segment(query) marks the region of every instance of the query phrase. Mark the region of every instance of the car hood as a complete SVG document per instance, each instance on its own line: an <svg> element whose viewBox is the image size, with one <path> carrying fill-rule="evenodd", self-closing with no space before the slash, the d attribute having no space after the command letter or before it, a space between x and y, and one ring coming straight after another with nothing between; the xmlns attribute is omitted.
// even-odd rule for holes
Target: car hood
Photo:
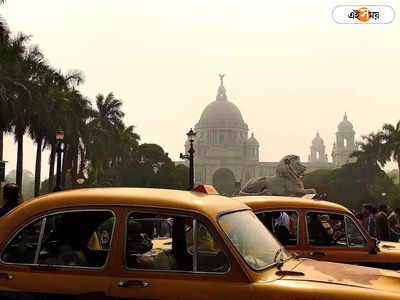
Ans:
<svg viewBox="0 0 400 300"><path fill-rule="evenodd" d="M367 288L389 292L400 293L400 273L393 271L346 264L342 264L327 262L305 259L301 259L298 265L291 270L296 272L289 272L281 278L285 280L308 281L331 284L351 286L356 287ZM301 274L296 274L297 271Z"/></svg>
<svg viewBox="0 0 400 300"><path fill-rule="evenodd" d="M379 249L379 250L384 252L389 251L400 251L400 243L396 242L382 241L377 245Z"/></svg>

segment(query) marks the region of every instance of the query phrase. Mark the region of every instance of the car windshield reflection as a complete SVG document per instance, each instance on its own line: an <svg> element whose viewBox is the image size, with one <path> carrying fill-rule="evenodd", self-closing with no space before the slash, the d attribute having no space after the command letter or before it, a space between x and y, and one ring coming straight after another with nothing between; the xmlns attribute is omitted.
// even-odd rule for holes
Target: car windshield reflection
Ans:
<svg viewBox="0 0 400 300"><path fill-rule="evenodd" d="M246 262L253 270L260 271L277 264L275 256L282 246L279 243L251 211L239 211L222 215L219 219L219 223L229 239ZM281 260L284 261L291 257L290 256L283 247L282 249Z"/></svg>

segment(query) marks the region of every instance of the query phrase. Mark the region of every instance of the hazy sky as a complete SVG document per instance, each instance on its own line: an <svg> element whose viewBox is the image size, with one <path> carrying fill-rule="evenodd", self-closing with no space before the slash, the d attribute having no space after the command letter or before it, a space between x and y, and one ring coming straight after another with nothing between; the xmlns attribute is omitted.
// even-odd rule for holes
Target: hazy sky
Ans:
<svg viewBox="0 0 400 300"><path fill-rule="evenodd" d="M81 92L92 99L99 93L114 92L116 96L124 101L125 121L127 125L134 124L143 141L158 143L176 160L183 149L186 131L197 123L204 107L215 99L218 83L218 73L226 73L225 82L229 99L239 107L247 124L261 144L260 157L261 161L275 161L289 153L299 154L303 160L307 160L311 141L318 129L325 142L329 156L337 127L346 111L357 132L357 137L377 130L386 122L396 123L400 118L399 90L400 74L400 29L398 18L390 25L338 25L331 18L332 9L339 4L358 4L354 2L310 0L306 1L212 0L34 0L9 0L0 7L0 15L5 18L13 32L21 31L32 35L32 42L38 44L52 65L64 70L81 69L86 77L86 83L80 87ZM4 158L9 161L8 170L15 168L16 148L12 136L7 136ZM31 142L26 139L24 154L24 168L34 170L35 151ZM363 1L359 4L389 4L399 14L400 8L398 1ZM43 177L48 177L47 152L43 162Z"/></svg>

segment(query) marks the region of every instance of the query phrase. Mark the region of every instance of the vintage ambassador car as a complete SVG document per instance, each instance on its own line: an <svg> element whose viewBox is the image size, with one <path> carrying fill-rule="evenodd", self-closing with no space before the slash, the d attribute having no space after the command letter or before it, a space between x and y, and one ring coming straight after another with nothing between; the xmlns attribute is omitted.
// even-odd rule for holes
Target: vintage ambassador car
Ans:
<svg viewBox="0 0 400 300"><path fill-rule="evenodd" d="M310 258L327 261L346 263L396 270L400 270L400 243L381 241L371 238L354 216L352 212L340 205L331 202L293 197L261 196L247 196L235 198L253 209L256 215L275 236L287 250L295 252L301 257Z"/></svg>
<svg viewBox="0 0 400 300"><path fill-rule="evenodd" d="M151 189L117 188L103 188L57 192L24 203L0 219L0 299L215 299L400 299L400 274L391 271L291 257L246 205L230 198L198 192Z"/></svg>

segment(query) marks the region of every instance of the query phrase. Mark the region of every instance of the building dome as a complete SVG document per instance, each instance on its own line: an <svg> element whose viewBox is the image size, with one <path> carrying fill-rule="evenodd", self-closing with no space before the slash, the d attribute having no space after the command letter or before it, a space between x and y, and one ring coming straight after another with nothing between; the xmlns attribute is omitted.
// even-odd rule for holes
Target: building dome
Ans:
<svg viewBox="0 0 400 300"><path fill-rule="evenodd" d="M338 130L341 131L353 131L353 127L352 123L348 121L347 116L347 114L345 113L343 121L338 125Z"/></svg>
<svg viewBox="0 0 400 300"><path fill-rule="evenodd" d="M235 128L248 129L247 124L243 120L242 114L235 104L234 104L227 99L225 86L224 88L223 83L223 77L224 76L220 75L221 84L218 89L218 93L215 101L212 102L206 106L201 115L200 120L196 126L197 129L208 128Z"/></svg>
<svg viewBox="0 0 400 300"><path fill-rule="evenodd" d="M255 139L253 132L251 136L248 140L247 143L247 145L254 146L258 146L260 145L256 138Z"/></svg>
<svg viewBox="0 0 400 300"><path fill-rule="evenodd" d="M324 142L322 138L320 136L318 131L316 137L312 140L312 144L315 145L320 145L324 144Z"/></svg>

